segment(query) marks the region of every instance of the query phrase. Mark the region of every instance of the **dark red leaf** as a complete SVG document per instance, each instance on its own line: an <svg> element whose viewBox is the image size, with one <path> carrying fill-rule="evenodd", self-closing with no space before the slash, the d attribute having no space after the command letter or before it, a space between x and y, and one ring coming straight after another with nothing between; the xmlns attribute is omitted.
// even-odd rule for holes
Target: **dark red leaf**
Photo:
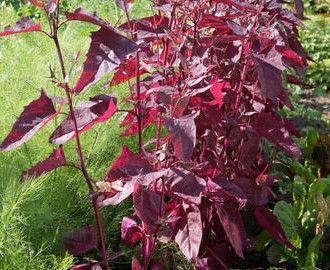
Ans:
<svg viewBox="0 0 330 270"><path fill-rule="evenodd" d="M307 64L305 60L294 51L290 49L282 49L281 52L283 61L286 63L291 67L302 73L305 72Z"/></svg>
<svg viewBox="0 0 330 270"><path fill-rule="evenodd" d="M273 54L269 53L267 57L260 56L258 55L254 55L253 60L255 64L256 70L257 70L260 84L260 93L261 97L269 99L276 102L276 99L283 90L282 83L282 74L284 67L281 62L279 62L280 57L281 57L280 53L276 54L275 50L273 50Z"/></svg>
<svg viewBox="0 0 330 270"><path fill-rule="evenodd" d="M220 197L225 200L229 199L227 200L237 201L240 207L241 207L245 206L247 202L247 198L244 191L237 185L231 180L227 179L222 179L221 177L217 177L212 180L208 180L207 183L208 192L215 193Z"/></svg>
<svg viewBox="0 0 330 270"><path fill-rule="evenodd" d="M45 6L45 5L43 1L35 0L29 0L29 2L33 5L37 7L43 8L44 10Z"/></svg>
<svg viewBox="0 0 330 270"><path fill-rule="evenodd" d="M257 134L253 132L247 132L246 135L247 138L242 146L240 154L239 161L245 168L250 168L253 164L255 161L257 155L260 151L260 147L261 137Z"/></svg>
<svg viewBox="0 0 330 270"><path fill-rule="evenodd" d="M217 105L220 109L223 103L223 99L224 95L223 90L229 86L228 82L219 82L216 80L214 80L210 83L212 83L212 88L211 86L210 91L214 99L210 103L210 105Z"/></svg>
<svg viewBox="0 0 330 270"><path fill-rule="evenodd" d="M298 18L303 19L304 17L304 5L303 0L294 0L295 6L295 12Z"/></svg>
<svg viewBox="0 0 330 270"><path fill-rule="evenodd" d="M22 180L26 180L29 177L37 177L45 173L53 170L62 166L63 166L67 165L64 153L62 147L58 147L48 158L38 163L31 168L27 170L22 173L21 178Z"/></svg>
<svg viewBox="0 0 330 270"><path fill-rule="evenodd" d="M136 69L137 65L136 61L136 57L131 57L129 60L122 63L117 70L114 75L110 82L106 83L105 87L109 87L117 85L135 77L136 75ZM139 74L141 75L147 72L147 70L141 66L139 70Z"/></svg>
<svg viewBox="0 0 330 270"><path fill-rule="evenodd" d="M201 204L201 197L202 193L205 189L206 184L205 180L197 176L191 172L180 168L173 167L164 175L167 176L165 181L165 185L168 189L171 192L175 195L183 199L191 202L197 204Z"/></svg>
<svg viewBox="0 0 330 270"><path fill-rule="evenodd" d="M146 174L137 176L135 178L141 185L148 186L155 182L157 180L161 178L163 179L166 191L192 203L196 204L200 204L202 192L205 190L206 183L204 179L197 176L193 173L187 170L180 168L173 167L166 169L160 170Z"/></svg>
<svg viewBox="0 0 330 270"><path fill-rule="evenodd" d="M131 177L135 176L143 175L152 171L152 167L149 163L146 158L141 155L136 155L130 151L128 147L122 146L122 151L120 155L114 162L110 168L105 178L105 181L111 182L111 186L112 190L109 194L105 194L104 197L99 200L99 206L102 207L108 205L116 205L118 204L132 194L134 189L134 184L136 180Z"/></svg>
<svg viewBox="0 0 330 270"><path fill-rule="evenodd" d="M108 22L101 19L95 14L97 13L93 13L83 9L84 8L79 7L73 12L66 12L65 15L68 21L81 21L86 22L97 25L98 26L102 28L109 28L109 30L113 30L115 33L115 31L110 25Z"/></svg>
<svg viewBox="0 0 330 270"><path fill-rule="evenodd" d="M190 261L194 260L198 255L203 233L202 221L200 211L198 207L194 205L183 204L184 212L184 216L183 216L179 227L175 237L175 241L178 245L181 251L186 257Z"/></svg>
<svg viewBox="0 0 330 270"><path fill-rule="evenodd" d="M86 61L84 63L83 71L73 90L75 93L79 93L99 81L104 74L114 70L118 67L125 61L129 54L135 52L138 48L135 42L132 41L116 32L107 22L102 20L96 16L96 14L91 13L80 8L79 8L73 12L75 13L66 13L67 20L76 20L88 22L100 26L101 29L92 33L91 37L92 41L88 52Z"/></svg>
<svg viewBox="0 0 330 270"><path fill-rule="evenodd" d="M169 27L169 20L167 17L158 15L153 15L153 16L141 18L142 19L131 20L130 22L126 22L119 26L119 30L120 29L126 32L130 32L132 28L136 34L137 38L146 40L153 39L157 39L165 35L166 29L170 28Z"/></svg>
<svg viewBox="0 0 330 270"><path fill-rule="evenodd" d="M144 231L148 234L154 234L157 230L158 224L161 217L161 212L162 196L155 192L147 190L146 188L138 183L135 183L133 195L133 201L135 210L137 215L143 223L143 227Z"/></svg>
<svg viewBox="0 0 330 270"><path fill-rule="evenodd" d="M131 152L127 146L123 146L120 156L116 159L110 168L106 176L105 180L111 182L122 178L126 178L150 172L152 168L147 159L140 155L136 155L132 152Z"/></svg>
<svg viewBox="0 0 330 270"><path fill-rule="evenodd" d="M4 31L0 32L0 37L2 36L6 36L20 33L29 32L37 32L42 30L41 28L41 24L39 23L35 23L31 18L27 17L23 17L14 25L5 27Z"/></svg>
<svg viewBox="0 0 330 270"><path fill-rule="evenodd" d="M52 119L59 113L60 113L61 107L56 112L52 101L46 94L42 89L41 94L39 98L33 101L28 105L24 109L18 119L13 126L13 127L9 134L0 145L0 150L10 150L14 149L31 139L36 132L42 128Z"/></svg>
<svg viewBox="0 0 330 270"><path fill-rule="evenodd" d="M294 143L284 125L273 116L269 113L261 113L256 116L254 120L251 124L257 131L261 136L267 139L278 146L289 154L294 157L299 157L302 153L298 146Z"/></svg>
<svg viewBox="0 0 330 270"><path fill-rule="evenodd" d="M122 136L127 137L135 134L138 133L138 123L136 119L136 117L128 116L127 116L121 126L125 126L123 125L125 124L130 126L123 132ZM155 108L148 108L143 112L142 119L142 127L145 128L151 124L154 123L155 120L158 112L157 111ZM129 120L132 120L132 122L129 122Z"/></svg>
<svg viewBox="0 0 330 270"><path fill-rule="evenodd" d="M127 217L124 217L121 224L121 241L127 245L131 245L132 246L136 244L139 240L141 240L143 235L142 232L141 228L139 227L135 221Z"/></svg>
<svg viewBox="0 0 330 270"><path fill-rule="evenodd" d="M131 263L131 269L134 270L143 270L143 269L140 262L139 261L136 257L133 257Z"/></svg>
<svg viewBox="0 0 330 270"><path fill-rule="evenodd" d="M112 95L106 94L102 94L97 96L93 97L88 101L83 101L79 103L76 107L74 112L77 122L79 134L93 127L95 124L107 121L117 110L116 103L116 98ZM69 140L70 140L76 137L74 123L70 117L67 117L53 133L50 138L49 141L54 144L63 144Z"/></svg>
<svg viewBox="0 0 330 270"><path fill-rule="evenodd" d="M153 234L148 234L148 230L147 230L143 238L143 269L148 269L148 267L154 251L156 243L156 239ZM155 233L154 231L153 233Z"/></svg>
<svg viewBox="0 0 330 270"><path fill-rule="evenodd" d="M221 223L228 238L237 255L243 259L244 259L244 252L243 254L244 247L244 243L246 236L244 225L240 214L237 208L224 205L225 204L217 204L216 207L217 213Z"/></svg>
<svg viewBox="0 0 330 270"><path fill-rule="evenodd" d="M199 24L200 27L212 27L225 32L231 32L231 29L224 18L223 18L208 14L208 15L203 16L203 17Z"/></svg>
<svg viewBox="0 0 330 270"><path fill-rule="evenodd" d="M86 264L83 264L77 265L71 268L71 270L102 270L101 266L97 263L90 263Z"/></svg>
<svg viewBox="0 0 330 270"><path fill-rule="evenodd" d="M116 5L125 12L128 11L130 11L131 8L134 1L135 0L115 0Z"/></svg>
<svg viewBox="0 0 330 270"><path fill-rule="evenodd" d="M56 9L58 4L58 0L47 0L43 1L35 0L29 0L29 2L35 6L39 7L43 9L47 12L49 13L53 13Z"/></svg>
<svg viewBox="0 0 330 270"><path fill-rule="evenodd" d="M65 235L64 240L64 246L67 251L71 254L77 256L87 252L94 248L97 248L98 244L98 240L96 230L92 227L85 227L87 228L78 229L71 232Z"/></svg>
<svg viewBox="0 0 330 270"><path fill-rule="evenodd" d="M194 149L196 142L196 127L194 119L199 113L194 113L177 119L173 118L171 119L167 119L167 126L169 133L169 139L173 146L175 155L178 160L182 160L187 161L191 160Z"/></svg>
<svg viewBox="0 0 330 270"><path fill-rule="evenodd" d="M254 214L259 224L265 229L280 243L286 246L291 249L295 249L295 248L288 240L277 218L268 208L264 207L257 207L254 212Z"/></svg>

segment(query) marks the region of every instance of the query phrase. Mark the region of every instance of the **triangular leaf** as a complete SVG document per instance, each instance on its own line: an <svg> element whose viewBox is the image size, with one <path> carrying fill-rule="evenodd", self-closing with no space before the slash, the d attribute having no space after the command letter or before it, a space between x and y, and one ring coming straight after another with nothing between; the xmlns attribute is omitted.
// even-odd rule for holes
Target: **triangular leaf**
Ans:
<svg viewBox="0 0 330 270"><path fill-rule="evenodd" d="M96 230L92 227L85 227L87 228L78 229L71 232L65 235L64 240L64 245L66 250L71 254L76 256L87 252L94 248L97 248L98 244L98 240Z"/></svg>
<svg viewBox="0 0 330 270"><path fill-rule="evenodd" d="M0 145L0 150L11 150L18 147L32 138L35 133L43 127L60 112L61 107L56 112L52 101L46 94L42 89L41 94L39 98L33 101L28 105L24 109L18 119L13 126L12 130L9 134Z"/></svg>
<svg viewBox="0 0 330 270"><path fill-rule="evenodd" d="M268 208L264 207L257 207L254 212L254 214L259 224L265 229L280 243L286 246L291 249L295 249L295 248L288 240L277 218Z"/></svg>
<svg viewBox="0 0 330 270"><path fill-rule="evenodd" d="M133 201L135 210L137 215L143 223L143 228L147 234L151 234L156 232L158 225L157 225L162 213L160 212L162 211L161 206L162 196L156 192L150 191L143 186L138 183L135 183L133 197Z"/></svg>
<svg viewBox="0 0 330 270"><path fill-rule="evenodd" d="M120 155L114 162L108 172L106 176L106 181L111 182L123 178L127 178L133 176L150 172L152 168L148 161L141 155L136 155L132 152L131 152L127 146L123 146L122 151Z"/></svg>
<svg viewBox="0 0 330 270"><path fill-rule="evenodd" d="M254 120L251 124L255 128L259 135L267 139L285 151L289 154L294 157L298 157L301 155L301 151L291 138L288 132L282 123L269 113L261 113L256 116Z"/></svg>
<svg viewBox="0 0 330 270"><path fill-rule="evenodd" d="M79 93L100 80L103 75L116 69L119 65L125 61L129 54L135 52L138 48L135 42L132 41L116 32L107 22L100 19L94 14L80 8L71 13L66 13L67 20L76 20L88 22L100 26L101 29L92 33L91 37L92 41L88 52L86 61L84 63L83 71L73 90L75 93Z"/></svg>
<svg viewBox="0 0 330 270"><path fill-rule="evenodd" d="M116 103L116 98L112 95L106 94L103 94L93 97L88 101L83 101L79 103L75 109L74 113L77 121L78 132L81 133L91 128L98 123L107 121L117 110ZM76 137L74 123L70 117L67 117L53 133L50 138L49 141L54 144L63 144L68 141Z"/></svg>
<svg viewBox="0 0 330 270"><path fill-rule="evenodd" d="M134 270L143 270L143 269L140 262L139 261L136 257L133 257L131 263L131 269Z"/></svg>
<svg viewBox="0 0 330 270"><path fill-rule="evenodd" d="M139 227L135 221L127 217L124 217L121 224L121 238L122 242L128 245L135 245L142 237L143 236L141 228Z"/></svg>
<svg viewBox="0 0 330 270"><path fill-rule="evenodd" d="M183 254L187 257L190 261L197 258L202 238L203 230L201 216L200 211L198 207L194 205L188 205L184 204L184 215L181 222L179 228L175 237L175 241L178 245Z"/></svg>
<svg viewBox="0 0 330 270"><path fill-rule="evenodd" d="M29 169L23 172L21 176L21 179L25 180L29 177L37 177L43 174L44 173L51 171L62 166L63 166L67 165L64 153L62 147L58 147L48 158L38 163Z"/></svg>
<svg viewBox="0 0 330 270"><path fill-rule="evenodd" d="M243 222L240 214L237 208L228 206L221 204L217 204L216 207L217 213L221 223L228 238L237 255L243 259L244 259L244 255L243 251L245 238L246 238L246 234Z"/></svg>
<svg viewBox="0 0 330 270"><path fill-rule="evenodd" d="M167 120L167 126L169 133L169 138L174 148L174 153L178 160L189 161L192 156L196 142L196 126L194 120L194 118L199 114L195 113L177 119L173 118Z"/></svg>
<svg viewBox="0 0 330 270"><path fill-rule="evenodd" d="M116 5L125 12L127 11L131 11L130 10L133 4L134 0L115 0Z"/></svg>
<svg viewBox="0 0 330 270"><path fill-rule="evenodd" d="M5 27L4 31L0 32L0 37L5 36L21 33L28 32L37 32L42 30L41 28L41 24L39 23L35 23L31 18L27 17L23 17L14 25Z"/></svg>

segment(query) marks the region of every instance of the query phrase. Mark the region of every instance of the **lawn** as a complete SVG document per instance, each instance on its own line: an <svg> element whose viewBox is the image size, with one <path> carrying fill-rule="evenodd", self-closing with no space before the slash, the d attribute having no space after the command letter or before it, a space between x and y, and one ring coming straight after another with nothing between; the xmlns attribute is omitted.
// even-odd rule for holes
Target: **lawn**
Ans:
<svg viewBox="0 0 330 270"><path fill-rule="evenodd" d="M19 179L21 172L48 156L54 149L48 142L48 137L58 125L58 121L53 121L23 146L10 152L0 152L0 270L31 269L67 270L76 263L77 259L65 252L62 242L65 233L73 229L94 224L93 212L87 194L87 188L84 179L79 171L69 168L60 168L37 179L22 183ZM49 64L59 73L55 49L51 40L41 33L33 33L12 36L0 39L0 97L2 112L0 116L0 141L6 136L25 105L40 95L40 88L44 88L51 95L65 95L49 81ZM81 136L84 152L87 158L89 172L93 179L102 179L115 157L121 152L121 145L125 144L136 150L137 138L123 138L118 123L122 115L118 114L104 125L98 125ZM321 80L319 90L312 93L294 89L293 98L297 106L297 112L282 112L291 118L296 119L296 124L302 129L303 133L307 133L306 125L318 128L323 132L329 132L330 103L324 77L312 70L309 74L307 80ZM123 216L133 212L132 204L128 201L115 207L108 207L102 211L106 240L114 251L122 250L124 255L117 259L113 269L119 269L128 262L133 252L120 244L120 223ZM89 32L96 29L86 24L71 23L61 28L60 38L63 42L63 53L68 62L79 50L81 55L77 66L82 63L89 44ZM68 2L68 9L73 10L77 3L89 10L97 10L100 17L106 18L113 23L116 22L121 13L116 7L113 1L92 0L83 2L75 0ZM16 20L20 17L14 9L3 5L0 9L0 29ZM303 40L310 53L318 58L318 48L310 43L314 33L307 29L302 34ZM100 88L110 78L110 74L78 98L82 100L100 93ZM145 9L147 0L136 0L132 14L138 16L149 13ZM128 85L124 84L108 90L101 90L114 92L119 99L128 93ZM73 161L77 161L74 141L66 144L67 156ZM81 69L74 69L69 82L74 82L80 74ZM308 103L308 98L321 99L321 105L317 107ZM329 69L329 55L321 55L317 60L324 61ZM325 28L330 29L329 18L324 18ZM21 9L21 13L29 15L30 9ZM179 269L188 269L183 260ZM312 68L320 70L319 66L312 64ZM155 130L146 130L146 136ZM42 18L43 26L47 22ZM307 23L313 29L313 23Z"/></svg>

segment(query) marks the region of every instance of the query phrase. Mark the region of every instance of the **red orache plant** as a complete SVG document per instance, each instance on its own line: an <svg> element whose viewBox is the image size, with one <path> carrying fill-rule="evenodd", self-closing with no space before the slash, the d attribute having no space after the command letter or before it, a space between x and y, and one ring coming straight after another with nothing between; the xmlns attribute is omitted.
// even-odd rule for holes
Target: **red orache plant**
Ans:
<svg viewBox="0 0 330 270"><path fill-rule="evenodd" d="M50 156L22 174L23 179L50 171L61 166L69 166L62 145L75 138L80 163L76 168L81 170L88 186L94 210L98 232L89 227L70 233L65 240L65 246L72 254L77 255L101 245L103 257L103 268L109 269L106 246L104 242L99 208L120 203L132 195L135 213L133 218L125 217L122 223L121 237L124 243L138 247L141 258L132 258L132 269L147 269L153 265L152 256L154 251L161 242L175 241L185 257L199 269L226 269L237 257L244 258L244 254L253 248L253 237L246 232L242 213L255 220L280 243L290 248L295 248L287 239L278 221L268 206L269 199L276 199L271 187L277 178L269 173L270 162L266 161L261 142L264 138L296 159L302 154L290 136L300 134L288 120L280 117L277 109L285 106L294 109L283 85L285 81L300 82L296 77L305 72L308 57L299 43L297 28L303 15L302 0L295 0L295 14L283 8L281 0L186 0L152 1L154 15L130 20L129 11L133 1L115 1L125 13L128 20L115 29L94 14L79 8L72 12L65 13L65 22L80 21L100 26L99 30L91 33L91 43L81 75L74 86L69 86L58 34L60 25L59 1L30 1L45 10L50 26L49 32L43 32L40 25L25 17L14 26L6 28L0 35L4 36L24 32L41 31L54 40L63 77L58 79L52 73L52 80L56 86L64 90L67 99L49 97L42 89L40 98L29 103L0 147L4 150L12 149L24 143L62 111L62 105L67 102L69 109L66 119L56 128L48 141L59 146ZM126 100L132 105L120 126L127 128L122 136L138 135L138 153L134 153L125 145L103 180L95 183L88 173L79 135L98 123L107 121L118 110L116 98L109 94L102 94L79 103L74 109L72 98L99 81L108 72L114 72L112 79L103 87L111 89L124 82L128 82L129 94ZM143 138L143 130L151 125L156 126L155 138L147 141ZM72 269L97 269L102 266L95 264L83 264ZM60 103L58 111L54 107L55 102ZM153 269L159 269L160 265L156 264Z"/></svg>

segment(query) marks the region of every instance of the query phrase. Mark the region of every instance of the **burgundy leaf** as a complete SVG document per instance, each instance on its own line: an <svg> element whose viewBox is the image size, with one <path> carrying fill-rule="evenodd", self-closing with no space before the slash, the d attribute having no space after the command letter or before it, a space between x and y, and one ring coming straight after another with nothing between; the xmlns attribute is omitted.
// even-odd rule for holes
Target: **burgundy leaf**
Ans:
<svg viewBox="0 0 330 270"><path fill-rule="evenodd" d="M244 259L244 252L243 254L244 247L244 243L246 236L246 234L241 216L237 208L236 208L222 204L217 204L216 207L217 213L221 223L228 238L237 255L243 259Z"/></svg>
<svg viewBox="0 0 330 270"><path fill-rule="evenodd" d="M97 17L96 14L91 13L80 8L79 8L73 12L75 13L66 13L67 20L76 20L88 22L100 26L101 29L92 33L91 37L92 41L88 52L86 61L84 63L83 71L73 90L75 93L79 93L99 81L104 74L114 70L118 67L125 61L129 54L135 52L138 48L136 43L119 34L106 22Z"/></svg>
<svg viewBox="0 0 330 270"><path fill-rule="evenodd" d="M109 87L117 85L135 77L136 75L136 69L137 65L136 61L136 57L131 57L130 59L122 63L117 70L114 75L110 82L106 83L105 87ZM141 66L139 70L139 74L141 75L147 72L147 70Z"/></svg>
<svg viewBox="0 0 330 270"><path fill-rule="evenodd" d="M247 202L247 198L244 191L237 185L232 181L231 180L223 179L221 177L217 177L212 180L208 180L207 183L207 187L210 193L217 193L217 195L225 200L229 200L236 201L238 202L240 207L241 207L245 206Z"/></svg>
<svg viewBox="0 0 330 270"><path fill-rule="evenodd" d="M27 17L23 17L14 25L5 27L4 31L0 32L0 37L2 36L6 36L20 33L29 32L38 32L42 30L41 28L41 24L39 23L35 23L31 18Z"/></svg>
<svg viewBox="0 0 330 270"><path fill-rule="evenodd" d="M196 142L196 127L194 119L199 113L194 113L177 119L173 118L171 119L167 119L167 126L169 133L169 139L173 146L175 155L178 160L182 160L187 161L191 160L194 149Z"/></svg>
<svg viewBox="0 0 330 270"><path fill-rule="evenodd" d="M62 166L64 166L67 164L66 161L63 149L62 147L58 147L49 157L33 166L33 167L23 172L21 176L21 179L25 180L29 177L37 177L43 174L44 173L51 171Z"/></svg>
<svg viewBox="0 0 330 270"><path fill-rule="evenodd" d="M136 257L133 257L131 263L131 269L134 270L143 270L143 269L140 262L139 261Z"/></svg>
<svg viewBox="0 0 330 270"><path fill-rule="evenodd" d="M155 233L157 229L157 225L162 213L161 212L162 196L152 191L147 190L146 188L138 183L136 183L134 187L133 200L135 210L137 215L143 223L143 228L147 234Z"/></svg>
<svg viewBox="0 0 330 270"><path fill-rule="evenodd" d="M152 171L152 168L148 161L141 155L136 155L130 151L128 147L122 146L122 151L120 155L114 162L110 168L105 178L105 181L111 182L112 192L109 194L105 194L105 197L99 200L99 206L102 207L108 205L116 205L118 204L132 194L134 189L134 184L136 180L131 177L135 176L143 175Z"/></svg>
<svg viewBox="0 0 330 270"><path fill-rule="evenodd" d="M83 101L78 104L74 112L77 122L78 132L81 133L93 127L95 124L107 121L117 110L116 105L116 98L112 95L102 94L97 96L93 97L88 101ZM50 138L49 141L54 144L63 144L68 141L76 137L74 123L70 117L67 117L53 133Z"/></svg>
<svg viewBox="0 0 330 270"><path fill-rule="evenodd" d="M121 228L121 241L127 245L131 245L132 246L136 244L142 237L143 236L141 228L139 227L135 221L127 217L124 217L122 221Z"/></svg>
<svg viewBox="0 0 330 270"><path fill-rule="evenodd" d="M135 0L115 0L116 5L125 12L128 11L130 11L131 8L134 1Z"/></svg>
<svg viewBox="0 0 330 270"><path fill-rule="evenodd" d="M18 147L32 138L35 133L42 128L52 119L58 114L60 113L61 107L56 112L52 101L46 94L42 89L41 94L39 98L33 101L28 105L24 109L18 119L13 126L13 127L9 134L0 145L0 150L11 150Z"/></svg>
<svg viewBox="0 0 330 270"><path fill-rule="evenodd" d="M43 1L35 0L34 0L29 0L29 2L33 5L37 7L43 8L44 10L45 6L44 4Z"/></svg>
<svg viewBox="0 0 330 270"><path fill-rule="evenodd" d="M142 119L142 127L145 128L154 122L156 118L158 112L157 111L155 108L148 108L143 112ZM126 118L133 120L132 121L127 129L123 132L122 136L127 137L135 134L138 133L138 123L135 116L133 119L130 115ZM125 120L127 120L125 117L124 122Z"/></svg>
<svg viewBox="0 0 330 270"><path fill-rule="evenodd" d="M130 179L125 179L127 180L119 180L112 182L111 183L111 191L107 193L102 194L98 199L98 205L99 207L103 207L109 205L117 205L127 198L133 193L135 181L134 181Z"/></svg>
<svg viewBox="0 0 330 270"><path fill-rule="evenodd" d="M202 192L205 190L206 183L204 179L197 176L193 173L187 170L180 168L173 167L166 169L160 170L143 175L135 177L138 182L142 185L146 186L150 185L158 179L162 178L167 191L183 199L195 204L200 204Z"/></svg>
<svg viewBox="0 0 330 270"><path fill-rule="evenodd" d="M247 138L243 145L242 146L239 161L245 168L250 168L253 164L255 161L255 159L260 150L260 143L261 139L258 135L258 134L251 132L247 132L246 134Z"/></svg>
<svg viewBox="0 0 330 270"><path fill-rule="evenodd" d="M68 21L81 21L86 22L97 25L98 26L102 28L108 28L109 30L113 30L115 34L115 30L110 26L110 25L108 22L101 19L95 14L97 13L93 13L83 9L84 8L79 7L73 12L66 12L65 15ZM119 34L116 33L118 36Z"/></svg>
<svg viewBox="0 0 330 270"><path fill-rule="evenodd" d="M156 243L156 239L153 234L148 234L148 230L147 230L143 238L143 269L148 269L152 255L154 251Z"/></svg>
<svg viewBox="0 0 330 270"><path fill-rule="evenodd" d="M115 160L108 172L106 176L106 181L114 181L120 179L147 173L151 171L152 168L148 161L141 155L136 155L132 152L131 152L127 146L123 146L120 156Z"/></svg>
<svg viewBox="0 0 330 270"><path fill-rule="evenodd" d="M172 167L167 174L168 178L164 181L166 186L173 194L191 202L197 204L201 204L201 195L205 188L206 184L205 180L197 176L191 172L183 169Z"/></svg>
<svg viewBox="0 0 330 270"><path fill-rule="evenodd" d="M200 27L212 27L218 29L216 30L220 30L225 31L229 33L231 30L231 29L224 18L222 18L207 14L209 15L205 15L199 23Z"/></svg>
<svg viewBox="0 0 330 270"><path fill-rule="evenodd" d="M269 113L261 113L257 115L252 123L252 125L257 131L260 135L272 142L292 156L294 157L298 157L301 155L301 151L297 145L293 141L290 136L288 132L284 127L284 125L280 122L273 116Z"/></svg>
<svg viewBox="0 0 330 270"><path fill-rule="evenodd" d="M283 61L286 63L291 67L292 67L297 70L297 71L302 73L305 72L307 64L306 64L305 60L294 51L290 49L282 49L281 52Z"/></svg>
<svg viewBox="0 0 330 270"><path fill-rule="evenodd" d="M136 33L138 39L150 40L157 39L165 35L166 29L170 28L169 27L169 20L167 17L158 15L153 15L153 16L141 18L142 19L131 20L130 22L126 22L119 26L119 30L120 29L126 32L130 32L132 28Z"/></svg>
<svg viewBox="0 0 330 270"><path fill-rule="evenodd" d="M229 86L228 82L219 82L216 80L215 80L211 82L212 84L212 88L211 86L210 91L214 99L210 103L210 105L215 105L221 108L223 101L224 95L223 90Z"/></svg>
<svg viewBox="0 0 330 270"><path fill-rule="evenodd" d="M71 268L71 270L102 270L101 266L99 265L101 264L95 263L90 263L86 264L83 264L77 265Z"/></svg>
<svg viewBox="0 0 330 270"><path fill-rule="evenodd" d="M55 12L56 9L58 4L58 0L48 0L44 1L34 0L29 0L29 2L35 6L39 7L45 10L46 12L51 13Z"/></svg>
<svg viewBox="0 0 330 270"><path fill-rule="evenodd" d="M65 235L64 240L64 246L67 251L71 254L77 256L87 252L94 248L97 248L98 244L98 240L96 230L92 227L85 227L87 228L78 229L71 232Z"/></svg>
<svg viewBox="0 0 330 270"><path fill-rule="evenodd" d="M295 12L298 18L303 19L304 17L304 5L303 0L294 0L295 6Z"/></svg>
<svg viewBox="0 0 330 270"><path fill-rule="evenodd" d="M260 93L261 97L265 98L269 98L270 100L275 101L279 94L283 91L282 82L282 74L284 67L282 63L278 63L273 59L278 59L278 56L275 55L271 57L265 58L261 56L254 55L253 60L255 64L259 79L261 90L260 88Z"/></svg>
<svg viewBox="0 0 330 270"><path fill-rule="evenodd" d="M187 259L191 261L195 259L198 255L203 233L202 221L200 211L198 207L194 205L189 205L183 204L184 211L184 215L181 222L178 230L175 237L175 241L178 245L180 249Z"/></svg>
<svg viewBox="0 0 330 270"><path fill-rule="evenodd" d="M288 240L277 218L268 208L264 207L257 207L254 212L254 214L259 224L265 229L280 243L286 246L291 249L295 249L295 248Z"/></svg>

